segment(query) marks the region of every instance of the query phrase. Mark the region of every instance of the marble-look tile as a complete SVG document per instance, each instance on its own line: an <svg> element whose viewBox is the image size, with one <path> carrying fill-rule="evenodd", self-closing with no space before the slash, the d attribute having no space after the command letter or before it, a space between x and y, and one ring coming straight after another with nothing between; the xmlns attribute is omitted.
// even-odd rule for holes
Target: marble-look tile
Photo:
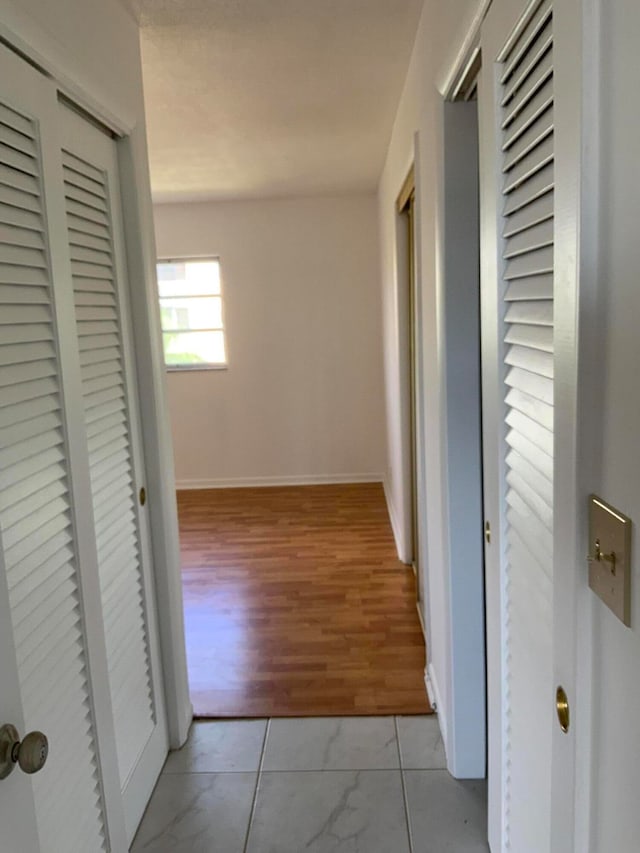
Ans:
<svg viewBox="0 0 640 853"><path fill-rule="evenodd" d="M131 853L214 853L243 853L256 783L256 773L234 773L230 774L183 774L161 775L131 849Z"/></svg>
<svg viewBox="0 0 640 853"><path fill-rule="evenodd" d="M327 718L296 718L272 720L266 742L263 770L350 770L395 769L400 766L393 717L331 717Z"/></svg>
<svg viewBox="0 0 640 853"><path fill-rule="evenodd" d="M438 720L434 714L429 716L397 716L398 733L402 760L403 769L446 769L446 757Z"/></svg>
<svg viewBox="0 0 640 853"><path fill-rule="evenodd" d="M258 769L262 752L266 727L266 720L230 721L198 722L193 723L187 742L183 748L170 754L164 768L164 773L201 772L205 773L243 771L254 771Z"/></svg>
<svg viewBox="0 0 640 853"><path fill-rule="evenodd" d="M266 772L261 775L253 821L246 853L383 853L409 853L408 836L404 807L400 771L383 771Z"/></svg>
<svg viewBox="0 0 640 853"><path fill-rule="evenodd" d="M411 770L404 773L414 853L488 853L486 809L486 783L482 781L466 781L456 780L443 770Z"/></svg>

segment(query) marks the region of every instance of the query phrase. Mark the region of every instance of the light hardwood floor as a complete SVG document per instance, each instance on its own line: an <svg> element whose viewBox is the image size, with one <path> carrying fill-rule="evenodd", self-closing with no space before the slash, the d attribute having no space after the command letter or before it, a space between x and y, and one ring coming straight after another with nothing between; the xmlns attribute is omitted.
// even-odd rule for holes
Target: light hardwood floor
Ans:
<svg viewBox="0 0 640 853"><path fill-rule="evenodd" d="M192 702L197 716L222 717L409 714L430 712L424 685L425 646L416 611L413 573L397 559L381 484L344 485L183 491L178 493L187 647Z"/></svg>

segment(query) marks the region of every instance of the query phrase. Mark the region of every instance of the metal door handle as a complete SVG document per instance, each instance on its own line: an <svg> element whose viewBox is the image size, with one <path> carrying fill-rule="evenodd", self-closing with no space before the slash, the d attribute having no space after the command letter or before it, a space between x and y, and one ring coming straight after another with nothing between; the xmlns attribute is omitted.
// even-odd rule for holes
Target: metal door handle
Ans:
<svg viewBox="0 0 640 853"><path fill-rule="evenodd" d="M32 774L40 771L46 762L48 754L48 740L43 733L36 731L27 734L22 741L16 728L10 724L5 724L0 727L0 779L6 778L13 770L17 763L26 774Z"/></svg>

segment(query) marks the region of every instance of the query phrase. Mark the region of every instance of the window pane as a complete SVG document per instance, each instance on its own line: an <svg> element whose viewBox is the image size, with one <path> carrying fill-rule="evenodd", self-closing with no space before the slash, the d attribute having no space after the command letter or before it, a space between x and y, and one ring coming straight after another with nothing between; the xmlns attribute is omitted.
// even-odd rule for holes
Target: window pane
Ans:
<svg viewBox="0 0 640 853"><path fill-rule="evenodd" d="M174 365L225 364L226 358L224 340L224 333L220 331L206 332L177 332L163 333L163 338L166 364L170 366Z"/></svg>
<svg viewBox="0 0 640 853"><path fill-rule="evenodd" d="M190 261L171 263L157 263L159 292L161 297L179 296L220 295L220 276L219 263L216 259L207 261Z"/></svg>
<svg viewBox="0 0 640 853"><path fill-rule="evenodd" d="M160 298L162 325L163 329L183 330L222 328L222 312L221 297L215 296L204 298Z"/></svg>

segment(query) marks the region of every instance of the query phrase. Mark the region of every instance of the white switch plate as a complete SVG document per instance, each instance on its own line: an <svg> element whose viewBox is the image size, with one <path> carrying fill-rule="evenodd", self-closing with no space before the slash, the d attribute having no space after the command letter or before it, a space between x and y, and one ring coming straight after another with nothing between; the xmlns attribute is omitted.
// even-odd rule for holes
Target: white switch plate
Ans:
<svg viewBox="0 0 640 853"><path fill-rule="evenodd" d="M595 495L589 496L589 586L625 625L630 626L631 529L632 524L630 519Z"/></svg>

